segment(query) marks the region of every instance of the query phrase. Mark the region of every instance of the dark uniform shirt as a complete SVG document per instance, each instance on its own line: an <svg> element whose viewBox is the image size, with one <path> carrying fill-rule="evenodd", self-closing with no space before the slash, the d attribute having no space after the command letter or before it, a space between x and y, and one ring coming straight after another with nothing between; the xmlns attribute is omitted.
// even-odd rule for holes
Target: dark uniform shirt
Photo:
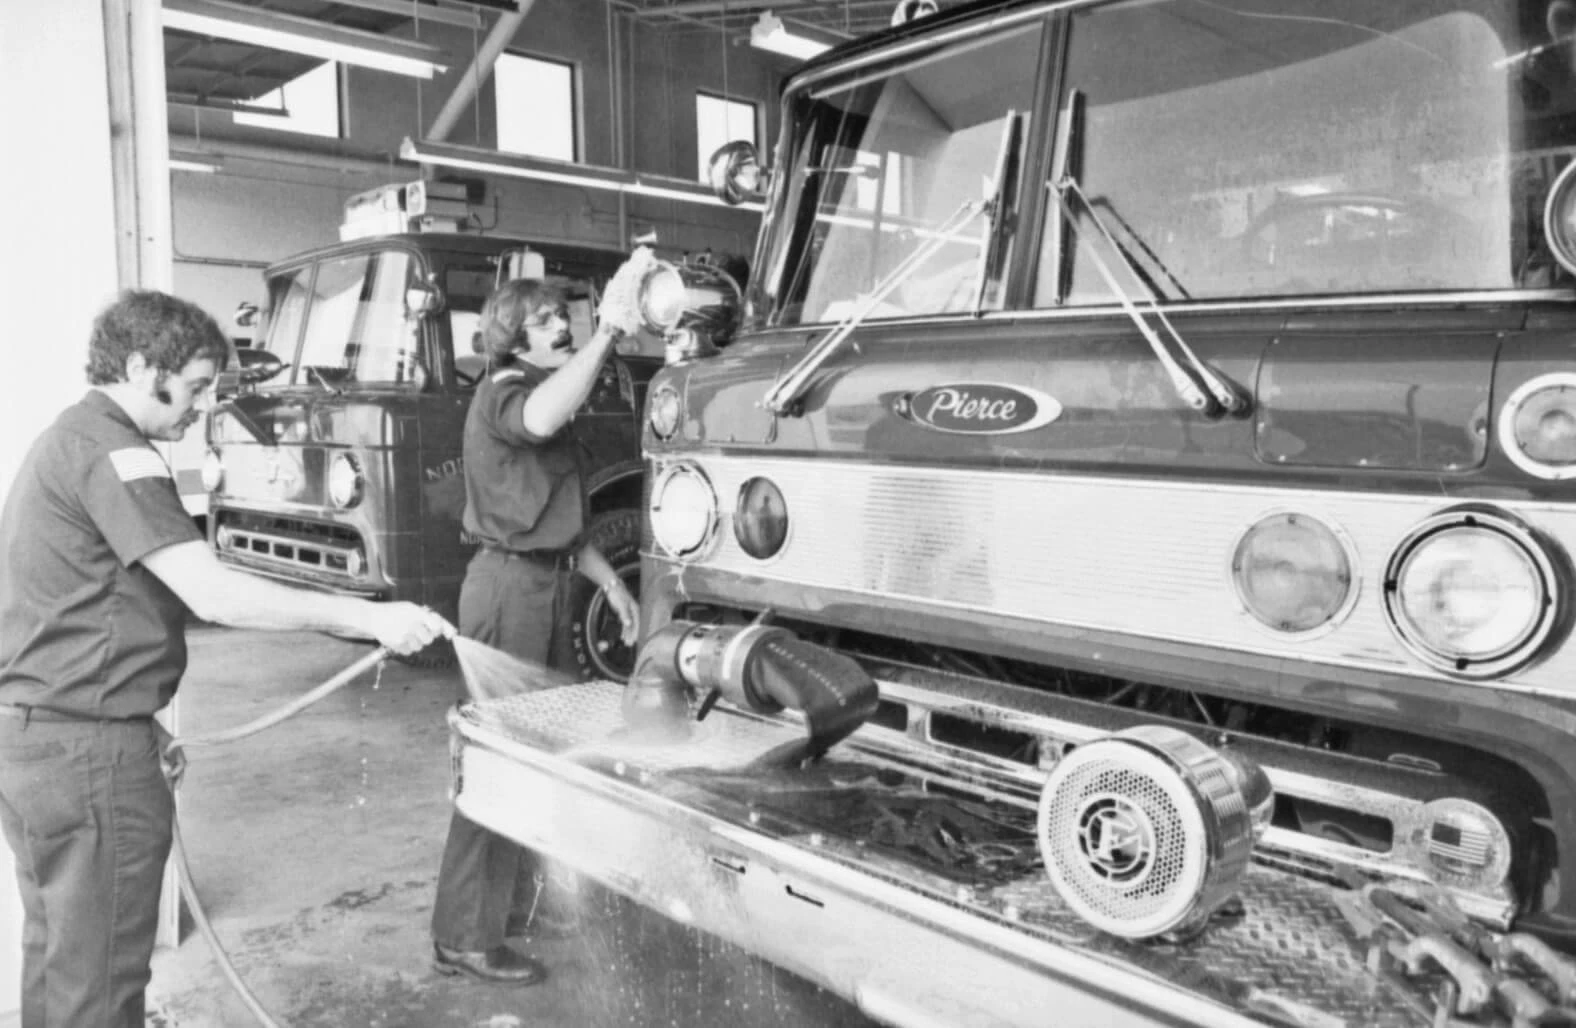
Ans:
<svg viewBox="0 0 1576 1028"><path fill-rule="evenodd" d="M484 545L514 552L567 550L578 546L584 522L584 501L577 446L570 424L546 439L524 429L521 410L532 391L548 377L548 371L520 361L495 371L478 387L467 416L463 442L466 503L463 519L464 530Z"/></svg>
<svg viewBox="0 0 1576 1028"><path fill-rule="evenodd" d="M139 562L149 553L169 545L202 538L185 510L165 461L116 402L96 389L64 413L35 441L11 487L0 520L0 704L20 704L97 718L149 717L169 701L186 666L185 604Z"/></svg>

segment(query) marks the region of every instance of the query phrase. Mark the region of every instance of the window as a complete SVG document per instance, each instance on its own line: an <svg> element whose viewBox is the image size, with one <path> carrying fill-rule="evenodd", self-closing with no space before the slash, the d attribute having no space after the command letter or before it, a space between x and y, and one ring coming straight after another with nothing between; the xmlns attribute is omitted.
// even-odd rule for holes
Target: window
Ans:
<svg viewBox="0 0 1576 1028"><path fill-rule="evenodd" d="M868 307L873 319L962 313L1001 302L985 278L988 224L983 201L995 195L997 170L1027 135L1026 115L1034 103L1041 28L1036 25L980 38L944 53L923 56L881 73L862 73L847 83L831 82L790 100L795 125L803 127L787 159L784 227L760 267L783 269L778 280L768 283L774 320L783 325L836 321ZM993 70L988 77L976 73L982 66Z"/></svg>
<svg viewBox="0 0 1576 1028"><path fill-rule="evenodd" d="M573 65L562 62L511 54L501 54L494 67L498 150L564 161L577 160L576 133L577 114Z"/></svg>
<svg viewBox="0 0 1576 1028"><path fill-rule="evenodd" d="M754 103L730 100L697 92L696 99L696 116L698 155L698 172L701 180L706 181L710 157L720 147L729 142L742 140L758 146L757 125L757 109Z"/></svg>
<svg viewBox="0 0 1576 1028"><path fill-rule="evenodd" d="M336 138L341 134L338 63L328 62L251 101L254 106L279 108L288 113L284 117L240 112L233 114L235 123L271 129Z"/></svg>
<svg viewBox="0 0 1576 1028"><path fill-rule="evenodd" d="M1142 293L1117 261L1133 265L1144 289L1169 300L1498 289L1533 283L1525 244L1531 207L1518 210L1516 149L1537 135L1530 101L1540 89L1512 55L1540 41L1522 38L1511 5L1475 0L1427 0L1401 5L1344 5L1338 19L1323 0L1236 0L1231 4L1173 3L1118 5L1080 12L1073 17L1066 84L1083 98L1081 148L1069 162L1094 213L1070 195L1076 230L1072 248L1056 266L1052 210L1035 295L1036 306L1111 304L1119 299L1098 266L1104 260L1127 293ZM1106 233L1129 255L1117 258ZM1541 26L1541 14L1519 24Z"/></svg>
<svg viewBox="0 0 1576 1028"><path fill-rule="evenodd" d="M352 382L386 384L421 382L425 371L419 367L420 319L406 314L405 292L410 280L412 260L405 252L353 255L325 262L318 268L300 360L301 367L294 380L298 384L318 384L331 388Z"/></svg>

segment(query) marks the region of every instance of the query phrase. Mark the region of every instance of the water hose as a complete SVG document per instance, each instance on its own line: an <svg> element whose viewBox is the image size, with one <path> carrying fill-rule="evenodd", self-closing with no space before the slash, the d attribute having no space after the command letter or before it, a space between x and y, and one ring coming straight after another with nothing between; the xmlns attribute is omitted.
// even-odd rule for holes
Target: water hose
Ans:
<svg viewBox="0 0 1576 1028"><path fill-rule="evenodd" d="M379 647L318 686L268 714L240 726L204 734L173 739L165 749L166 774L173 794L179 788L185 750L222 745L250 736L285 720L326 697L392 656L390 648ZM259 1024L267 1028L280 1028L245 984L234 967L207 917L199 899L189 868L177 817L172 819L173 854L177 868L179 884L197 927L212 951L221 971Z"/></svg>

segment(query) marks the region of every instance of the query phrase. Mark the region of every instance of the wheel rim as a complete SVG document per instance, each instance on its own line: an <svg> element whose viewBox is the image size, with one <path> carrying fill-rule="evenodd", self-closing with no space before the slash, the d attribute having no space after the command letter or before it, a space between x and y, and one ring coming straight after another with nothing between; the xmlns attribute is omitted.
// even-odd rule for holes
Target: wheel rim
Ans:
<svg viewBox="0 0 1576 1028"><path fill-rule="evenodd" d="M632 672L636 653L634 648L623 644L621 637L621 623L602 590L597 589L587 605L583 637L584 648L590 669L595 676L625 682ZM639 596L639 564L634 563L618 567L616 571L633 596Z"/></svg>

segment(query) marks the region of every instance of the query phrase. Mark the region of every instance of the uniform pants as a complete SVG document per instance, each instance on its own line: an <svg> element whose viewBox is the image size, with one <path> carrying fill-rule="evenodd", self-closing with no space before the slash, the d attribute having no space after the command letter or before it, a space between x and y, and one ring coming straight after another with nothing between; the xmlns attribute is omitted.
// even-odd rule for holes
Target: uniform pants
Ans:
<svg viewBox="0 0 1576 1028"><path fill-rule="evenodd" d="M159 741L152 721L61 721L0 715L0 825L13 852L24 915L20 1028L143 1028L145 994L156 935L161 885L172 836L173 798L161 771Z"/></svg>
<svg viewBox="0 0 1576 1028"><path fill-rule="evenodd" d="M459 596L459 633L521 659L560 669L567 669L569 634L568 615L569 571L489 550L479 550L469 565ZM526 890L539 871L537 854L471 821L455 810L452 817L438 878L432 924L433 941L447 948L475 952L488 950L504 943L506 925L511 909L528 907L534 897Z"/></svg>

